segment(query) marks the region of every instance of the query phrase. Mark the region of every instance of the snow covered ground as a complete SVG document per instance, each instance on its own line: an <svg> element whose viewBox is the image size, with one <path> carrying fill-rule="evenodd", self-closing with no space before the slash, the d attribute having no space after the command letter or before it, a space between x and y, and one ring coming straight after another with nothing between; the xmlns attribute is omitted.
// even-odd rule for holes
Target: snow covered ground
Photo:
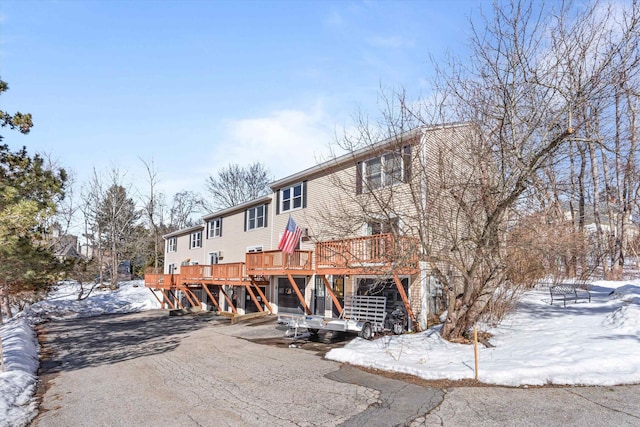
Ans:
<svg viewBox="0 0 640 427"><path fill-rule="evenodd" d="M550 304L549 289L536 289L525 294L515 310L496 328L479 327L493 335L489 342L496 347L486 348L480 345L478 377L481 382L509 386L556 384L579 385L610 385L640 383L640 280L626 282L595 281L591 289L591 301L580 299L563 307L562 302ZM476 376L473 345L454 344L443 340L438 333L439 326L422 333L383 337L375 341L354 340L343 348L331 350L326 357L332 360L367 367L410 374L427 379L472 379Z"/></svg>
<svg viewBox="0 0 640 427"><path fill-rule="evenodd" d="M39 364L39 347L34 327L45 320L91 316L113 313L124 313L159 308L159 304L149 289L145 287L142 280L121 283L117 291L95 290L88 299L76 301L78 285L72 282L62 284L44 300L32 305L9 320L0 327L4 357L5 372L0 372L0 427L12 427L27 425L37 413L37 404L34 398L37 382L37 372Z"/></svg>
<svg viewBox="0 0 640 427"><path fill-rule="evenodd" d="M527 292L515 311L498 327L490 328L492 349L481 347L479 353L479 378L482 382L509 386L554 384L605 385L640 383L640 280L621 282L596 281L592 288L592 301L581 300L577 303L551 305L548 290L542 289ZM37 411L34 395L37 381L38 347L34 326L42 320L130 312L158 308L158 302L141 281L123 282L117 291L98 291L85 301L75 301L75 284L65 284L43 301L33 305L5 323L0 329L4 349L5 372L0 374L0 426L21 426L29 423ZM343 348L330 351L326 358L362 366L411 374L428 379L461 379L474 378L474 346L450 343L441 339L437 327L422 333L383 337L372 341L357 338Z"/></svg>

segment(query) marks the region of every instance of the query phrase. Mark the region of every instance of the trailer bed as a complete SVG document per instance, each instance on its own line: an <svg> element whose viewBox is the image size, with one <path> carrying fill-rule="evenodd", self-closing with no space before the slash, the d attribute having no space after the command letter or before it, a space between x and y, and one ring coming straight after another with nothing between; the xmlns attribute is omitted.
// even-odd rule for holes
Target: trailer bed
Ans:
<svg viewBox="0 0 640 427"><path fill-rule="evenodd" d="M320 330L326 330L344 332L356 332L360 334L365 338L369 339L376 333L380 333L384 331L384 323L386 315L386 297L382 296L367 296L355 295L345 298L344 308L339 318L328 318L318 315L285 315L279 316L279 323L285 324L291 329L295 329L295 336L297 336L297 328L305 328L312 333L316 333Z"/></svg>

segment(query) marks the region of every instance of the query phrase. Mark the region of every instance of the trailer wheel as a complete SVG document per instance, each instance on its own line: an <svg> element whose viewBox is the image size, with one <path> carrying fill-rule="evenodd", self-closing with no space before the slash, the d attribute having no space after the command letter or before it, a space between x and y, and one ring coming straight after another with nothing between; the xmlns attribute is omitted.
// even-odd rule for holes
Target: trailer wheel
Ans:
<svg viewBox="0 0 640 427"><path fill-rule="evenodd" d="M373 335L373 330L371 325L369 322L365 322L367 323L364 323L360 332L359 331L359 336L367 340L368 340L372 339Z"/></svg>
<svg viewBox="0 0 640 427"><path fill-rule="evenodd" d="M308 331L312 336L317 336L319 333L319 329L311 328L309 328Z"/></svg>

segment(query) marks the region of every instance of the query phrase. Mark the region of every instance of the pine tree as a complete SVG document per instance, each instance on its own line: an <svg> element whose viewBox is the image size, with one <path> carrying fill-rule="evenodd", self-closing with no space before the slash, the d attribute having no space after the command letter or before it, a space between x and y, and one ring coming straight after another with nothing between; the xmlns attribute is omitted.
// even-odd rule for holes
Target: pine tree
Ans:
<svg viewBox="0 0 640 427"><path fill-rule="evenodd" d="M5 143L0 146L0 323L3 315L11 317L10 295L25 291L32 291L54 281L54 274L64 268L64 264L57 261L50 250L45 244L42 224L55 213L56 204L64 195L64 184L67 178L65 170L52 170L46 167L43 159L39 155L29 156L25 147L13 153ZM0 110L0 126L18 130L25 135L33 126L30 114L16 113L12 115ZM9 88L5 82L0 81L0 94Z"/></svg>

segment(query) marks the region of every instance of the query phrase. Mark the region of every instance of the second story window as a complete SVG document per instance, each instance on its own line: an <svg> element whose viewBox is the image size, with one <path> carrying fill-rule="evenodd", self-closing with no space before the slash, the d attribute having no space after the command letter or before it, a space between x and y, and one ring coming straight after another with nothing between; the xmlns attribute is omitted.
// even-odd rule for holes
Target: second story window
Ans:
<svg viewBox="0 0 640 427"><path fill-rule="evenodd" d="M356 192L357 194L378 189L385 187L390 187L399 183L408 182L410 178L411 160L411 146L408 145L398 150L389 151L377 157L358 163L356 172Z"/></svg>
<svg viewBox="0 0 640 427"><path fill-rule="evenodd" d="M220 237L221 235L222 222L222 218L218 218L208 221L207 226L208 229L207 238L211 238Z"/></svg>
<svg viewBox="0 0 640 427"><path fill-rule="evenodd" d="M177 238L174 237L167 240L167 252L176 252L177 250Z"/></svg>
<svg viewBox="0 0 640 427"><path fill-rule="evenodd" d="M382 156L384 167L384 186L391 186L398 183L403 182L403 164L402 157L399 153L391 152L393 153L388 153Z"/></svg>
<svg viewBox="0 0 640 427"><path fill-rule="evenodd" d="M246 221L245 226L246 230L251 230L266 227L266 205L261 205L249 209L245 212L246 214Z"/></svg>
<svg viewBox="0 0 640 427"><path fill-rule="evenodd" d="M190 249L196 248L200 248L202 244L202 231L198 231L193 233L190 236Z"/></svg>
<svg viewBox="0 0 640 427"><path fill-rule="evenodd" d="M377 189L383 187L388 187L403 182L403 162L400 153L390 152L379 157L369 160L364 163L364 177L368 189Z"/></svg>
<svg viewBox="0 0 640 427"><path fill-rule="evenodd" d="M303 208L303 183L299 183L292 186L285 188L281 189L280 211L285 212L293 210Z"/></svg>

